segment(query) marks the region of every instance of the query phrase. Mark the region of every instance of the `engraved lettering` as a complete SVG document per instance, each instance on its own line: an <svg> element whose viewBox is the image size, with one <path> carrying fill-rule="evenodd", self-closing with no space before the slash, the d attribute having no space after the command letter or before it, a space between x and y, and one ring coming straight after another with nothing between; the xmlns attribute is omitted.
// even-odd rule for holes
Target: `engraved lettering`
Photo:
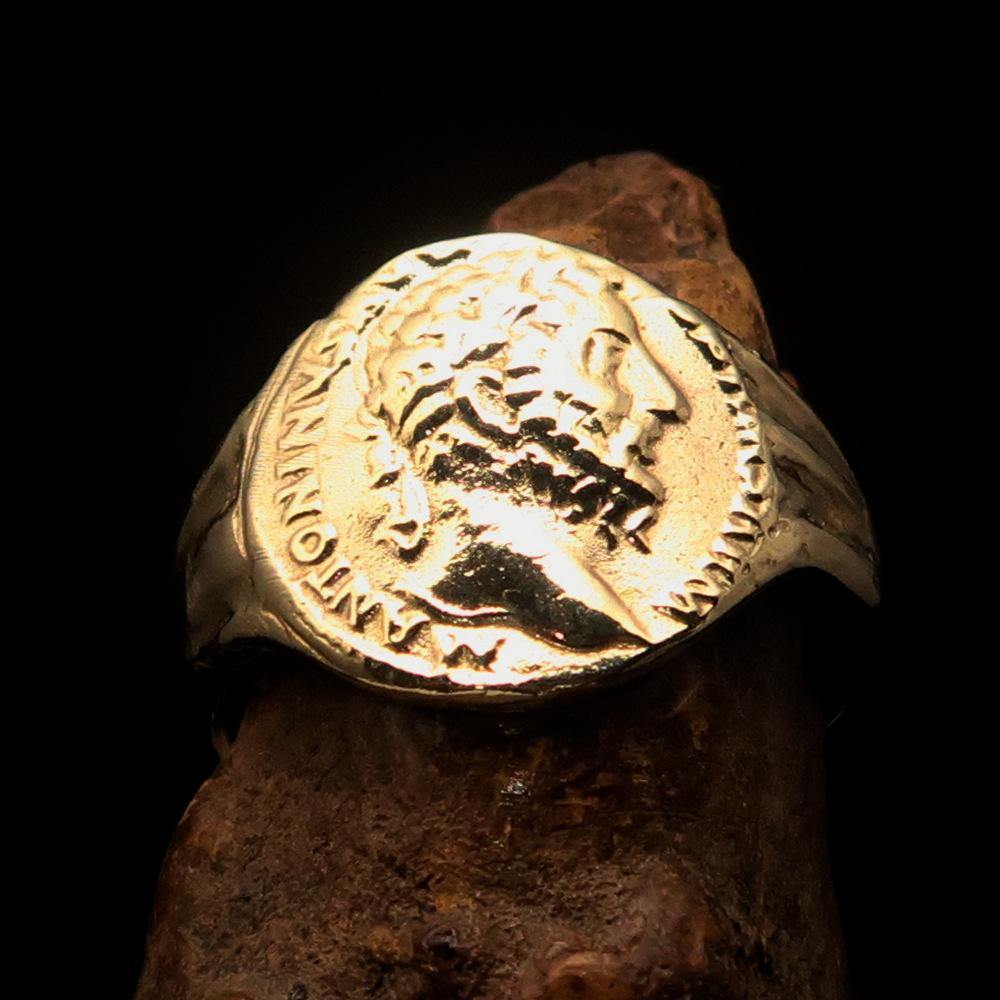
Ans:
<svg viewBox="0 0 1000 1000"><path fill-rule="evenodd" d="M316 443L313 434L321 424L327 408L325 402L319 402L303 408L293 411L279 439L279 448L284 451L291 451L311 446Z"/></svg>
<svg viewBox="0 0 1000 1000"><path fill-rule="evenodd" d="M306 452L300 451L295 455L278 463L275 468L276 479L283 479L293 476L299 477L314 470L316 462L315 448Z"/></svg>
<svg viewBox="0 0 1000 1000"><path fill-rule="evenodd" d="M376 602L371 599L371 588L368 578L364 573L356 572L345 557L339 555L326 565L312 572L305 578L304 583L315 591L329 608L346 620L352 626L357 626L361 617L374 608Z"/></svg>
<svg viewBox="0 0 1000 1000"><path fill-rule="evenodd" d="M338 555L324 566L312 571L302 582L314 591L321 599L326 600L328 589L335 587L338 580L344 575L350 571L350 562L342 555Z"/></svg>
<svg viewBox="0 0 1000 1000"><path fill-rule="evenodd" d="M411 608L396 596L383 593L378 596L380 611L378 621L380 642L399 647L405 645L417 628L430 620L427 614Z"/></svg>
<svg viewBox="0 0 1000 1000"><path fill-rule="evenodd" d="M320 486L318 479L315 474L310 473L297 481L279 490L275 495L275 500L283 509L283 522L286 526L303 517L310 515L318 515L321 511Z"/></svg>
<svg viewBox="0 0 1000 1000"><path fill-rule="evenodd" d="M305 362L296 374L296 385L289 394L286 412L296 409L323 392L328 385L332 374L328 364L324 362Z"/></svg>
<svg viewBox="0 0 1000 1000"><path fill-rule="evenodd" d="M313 564L321 561L329 556L337 542L337 530L330 524L314 524L302 527L293 535L289 542L289 551L293 559L302 564Z"/></svg>

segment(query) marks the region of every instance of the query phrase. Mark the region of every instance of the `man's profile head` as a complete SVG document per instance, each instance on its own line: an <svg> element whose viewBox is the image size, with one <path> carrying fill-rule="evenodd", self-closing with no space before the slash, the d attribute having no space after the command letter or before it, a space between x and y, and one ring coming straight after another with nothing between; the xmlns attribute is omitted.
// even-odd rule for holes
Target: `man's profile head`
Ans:
<svg viewBox="0 0 1000 1000"><path fill-rule="evenodd" d="M644 550L643 529L654 521L667 492L655 463L655 446L669 424L686 419L688 404L643 344L634 314L618 285L591 268L550 260L541 250L512 260L502 251L471 265L452 265L444 280L423 282L405 291L370 329L364 357L365 407L379 429L368 455L373 486L395 491L394 513L384 531L406 554L419 546L430 511L425 484L442 481L508 494L512 503L546 503L570 524L591 523L610 549L624 541Z"/></svg>

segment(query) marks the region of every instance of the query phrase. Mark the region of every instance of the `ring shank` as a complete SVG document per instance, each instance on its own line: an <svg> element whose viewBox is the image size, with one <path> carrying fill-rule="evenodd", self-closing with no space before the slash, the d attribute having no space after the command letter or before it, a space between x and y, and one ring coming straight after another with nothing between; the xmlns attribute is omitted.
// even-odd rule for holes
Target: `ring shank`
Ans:
<svg viewBox="0 0 1000 1000"><path fill-rule="evenodd" d="M189 626L189 653L196 660L204 649L222 639L223 630L243 635L246 624L233 628L237 614L249 622L252 588L251 569L242 532L239 505L244 458L256 399L237 419L196 488L179 539L178 552L183 562L186 579L186 603Z"/></svg>
<svg viewBox="0 0 1000 1000"><path fill-rule="evenodd" d="M877 563L870 518L857 482L830 434L795 390L755 353L719 329L745 381L747 392L756 408L775 483L777 512L749 560L748 568L707 615L700 627L705 627L759 587L790 569L812 566L832 574L869 604L878 604ZM197 659L217 645L237 638L268 637L314 656L318 654L262 601L254 585L256 567L243 532L241 495L258 416L267 396L266 387L236 421L196 489L178 544L186 572L190 654Z"/></svg>
<svg viewBox="0 0 1000 1000"><path fill-rule="evenodd" d="M730 335L723 334L760 415L762 434L768 445L773 472L777 481L778 515L759 551L753 556L753 576L761 583L790 569L811 566L828 572L872 606L879 602L876 547L869 512L854 475L828 430L796 391L758 355Z"/></svg>

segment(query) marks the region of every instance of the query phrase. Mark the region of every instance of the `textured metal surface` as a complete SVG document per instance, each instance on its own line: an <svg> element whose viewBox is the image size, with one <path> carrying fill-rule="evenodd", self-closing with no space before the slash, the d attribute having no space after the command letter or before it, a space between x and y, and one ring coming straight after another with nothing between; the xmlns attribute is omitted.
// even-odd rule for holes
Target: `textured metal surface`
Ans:
<svg viewBox="0 0 1000 1000"><path fill-rule="evenodd" d="M448 241L407 252L385 265L298 339L236 426L197 492L181 543L187 557L192 644L196 652L238 638L264 636L295 647L355 679L393 690L469 702L524 700L624 674L703 627L759 586L787 569L812 564L833 573L868 601L876 600L874 550L865 506L847 464L815 415L779 375L705 316L608 260L574 248L524 235L493 234Z"/></svg>

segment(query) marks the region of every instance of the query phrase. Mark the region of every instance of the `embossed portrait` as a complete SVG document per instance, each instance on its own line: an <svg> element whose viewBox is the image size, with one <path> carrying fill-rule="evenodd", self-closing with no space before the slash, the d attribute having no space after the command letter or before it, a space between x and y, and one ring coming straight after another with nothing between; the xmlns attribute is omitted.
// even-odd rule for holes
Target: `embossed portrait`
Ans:
<svg viewBox="0 0 1000 1000"><path fill-rule="evenodd" d="M623 545L648 554L647 529L661 516L669 491L670 470L657 466L655 444L688 416L688 406L677 387L644 346L634 314L617 284L594 270L537 254L521 261L514 281L508 258L450 265L446 282L424 282L403 291L369 331L361 372L370 445L366 458L372 489L384 495L388 512L378 526L374 544L392 547L400 560L399 587L435 620L468 626L508 621L562 645L584 648L622 637L648 640L628 601L594 568L594 551L613 552Z"/></svg>

